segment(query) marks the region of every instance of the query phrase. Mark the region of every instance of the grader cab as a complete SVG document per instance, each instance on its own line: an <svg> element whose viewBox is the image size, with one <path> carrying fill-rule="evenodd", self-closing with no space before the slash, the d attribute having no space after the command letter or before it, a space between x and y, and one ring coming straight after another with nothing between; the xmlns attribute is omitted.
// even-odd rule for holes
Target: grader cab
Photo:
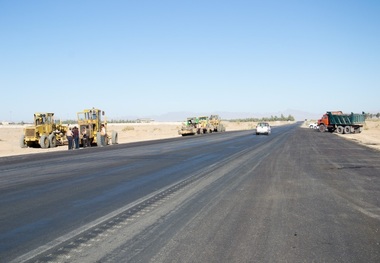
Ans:
<svg viewBox="0 0 380 263"><path fill-rule="evenodd" d="M20 139L20 147L30 147L53 148L59 145L63 145L66 141L67 126L55 122L54 117L54 113L34 113L34 125L26 127L23 134Z"/></svg>
<svg viewBox="0 0 380 263"><path fill-rule="evenodd" d="M111 141L113 145L118 143L118 135L116 131L107 131L107 121L105 116L105 112L99 109L91 108L93 109L86 109L81 112L78 112L77 115L78 119L77 120L79 127L80 144L83 146L88 146L93 145L102 146L101 137L101 133L102 125L104 125L106 130L105 140L104 142L107 146Z"/></svg>

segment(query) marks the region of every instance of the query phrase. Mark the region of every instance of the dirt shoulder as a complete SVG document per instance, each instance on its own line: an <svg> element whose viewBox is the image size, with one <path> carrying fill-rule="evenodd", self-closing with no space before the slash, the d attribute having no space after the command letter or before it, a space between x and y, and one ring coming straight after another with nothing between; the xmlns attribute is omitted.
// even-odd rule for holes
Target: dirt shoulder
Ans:
<svg viewBox="0 0 380 263"><path fill-rule="evenodd" d="M334 135L339 136L346 139L352 140L358 143L374 149L380 150L380 120L367 120L363 128L364 128L362 132L359 134L340 134L334 133ZM303 126L303 127L308 128L309 123L305 122Z"/></svg>
<svg viewBox="0 0 380 263"><path fill-rule="evenodd" d="M179 137L178 132L182 124L181 122L153 122L151 123L134 123L108 124L108 129L109 131L113 130L118 132L118 143L124 143L162 139ZM54 148L43 149L39 148L20 148L20 139L23 133L24 126L20 125L0 125L0 157L36 153L60 151L67 150L67 146L61 146ZM367 121L362 134L342 135L344 138L353 140L366 146L380 150L380 121ZM257 122L235 122L223 121L227 131L250 130L255 129ZM270 126L277 126L287 124L289 122L271 122ZM308 123L304 123L304 127L308 127Z"/></svg>

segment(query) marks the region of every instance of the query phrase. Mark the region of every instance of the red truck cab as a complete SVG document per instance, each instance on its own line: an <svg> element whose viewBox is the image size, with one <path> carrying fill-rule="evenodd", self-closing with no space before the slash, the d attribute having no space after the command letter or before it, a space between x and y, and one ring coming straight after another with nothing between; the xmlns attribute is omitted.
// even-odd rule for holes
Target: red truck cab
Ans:
<svg viewBox="0 0 380 263"><path fill-rule="evenodd" d="M320 127L322 123L323 124L325 128L330 126L329 118L327 114L324 114L321 119L317 120L319 121L317 122L319 127ZM331 113L335 115L341 115L344 113L341 111L332 111Z"/></svg>

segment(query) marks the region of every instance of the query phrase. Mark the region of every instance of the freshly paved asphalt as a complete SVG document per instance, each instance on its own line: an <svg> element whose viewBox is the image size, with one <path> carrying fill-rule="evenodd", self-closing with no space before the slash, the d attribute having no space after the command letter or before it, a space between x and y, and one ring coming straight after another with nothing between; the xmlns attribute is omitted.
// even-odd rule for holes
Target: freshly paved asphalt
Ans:
<svg viewBox="0 0 380 263"><path fill-rule="evenodd" d="M255 136L253 131L227 132L150 142L123 144L100 148L92 148L54 153L0 158L0 262L138 262L380 262L380 152L359 145L332 134L301 128L297 124L273 128L271 136Z"/></svg>

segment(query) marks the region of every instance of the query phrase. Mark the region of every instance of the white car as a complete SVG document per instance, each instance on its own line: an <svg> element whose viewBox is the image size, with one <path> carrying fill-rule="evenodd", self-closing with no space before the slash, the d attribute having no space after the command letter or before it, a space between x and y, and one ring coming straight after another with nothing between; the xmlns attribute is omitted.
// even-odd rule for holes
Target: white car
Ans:
<svg viewBox="0 0 380 263"><path fill-rule="evenodd" d="M319 128L317 124L318 123L310 123L309 126L309 128L314 129L318 129Z"/></svg>
<svg viewBox="0 0 380 263"><path fill-rule="evenodd" d="M271 132L271 128L269 124L270 123L263 122L261 122L257 124L256 129L256 135L263 134L269 135Z"/></svg>

